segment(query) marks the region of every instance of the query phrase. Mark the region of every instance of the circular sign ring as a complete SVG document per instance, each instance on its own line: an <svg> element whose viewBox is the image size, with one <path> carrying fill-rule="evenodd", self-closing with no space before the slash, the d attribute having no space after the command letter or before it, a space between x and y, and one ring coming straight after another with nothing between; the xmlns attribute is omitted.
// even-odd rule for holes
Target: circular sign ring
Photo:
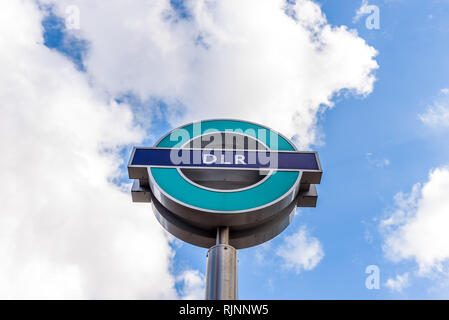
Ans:
<svg viewBox="0 0 449 320"><path fill-rule="evenodd" d="M292 171L274 171L266 180L252 188L227 192L215 192L193 185L183 177L176 168L150 168L149 172L150 182L154 196L165 206L174 213L184 218L202 225L205 220L203 215L207 212L212 220L220 220L231 225L240 225L243 221L247 223L264 220L289 205L297 195L301 173ZM199 123L192 123L173 130L156 143L155 147L172 148L183 146L188 140L211 132L242 131L263 143L272 150L295 151L295 146L287 139L278 133L262 125L235 120L207 120L200 122L200 127L194 127Z"/></svg>

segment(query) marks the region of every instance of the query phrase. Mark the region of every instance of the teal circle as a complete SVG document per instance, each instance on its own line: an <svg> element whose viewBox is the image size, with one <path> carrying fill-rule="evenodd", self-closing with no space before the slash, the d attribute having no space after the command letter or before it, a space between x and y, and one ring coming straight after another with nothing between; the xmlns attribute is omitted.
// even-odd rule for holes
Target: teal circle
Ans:
<svg viewBox="0 0 449 320"><path fill-rule="evenodd" d="M151 174L154 182L168 195L177 201L189 206L208 211L230 212L235 211L247 211L264 206L281 198L297 183L300 173L292 171L274 171L266 180L252 188L241 190L223 192L204 189L193 185L180 174L176 168L150 168ZM156 147L176 148L182 146L192 138L212 132L224 132L228 130L240 130L264 143L272 150L294 151L295 149L289 141L277 133L265 127L252 123L235 120L210 120L201 122L201 128L197 128L194 123L176 129L157 142ZM262 129L266 134L259 135ZM173 140L173 136L178 139Z"/></svg>

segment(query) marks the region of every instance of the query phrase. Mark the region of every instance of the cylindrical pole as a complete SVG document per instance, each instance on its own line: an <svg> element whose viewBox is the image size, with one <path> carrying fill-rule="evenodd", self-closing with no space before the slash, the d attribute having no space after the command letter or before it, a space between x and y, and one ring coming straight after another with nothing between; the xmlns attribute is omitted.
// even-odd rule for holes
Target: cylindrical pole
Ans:
<svg viewBox="0 0 449 320"><path fill-rule="evenodd" d="M229 227L219 227L217 230L217 240L216 245L212 247L208 250L207 257L206 284L206 300L233 300L237 299L237 253L236 249L229 245Z"/></svg>

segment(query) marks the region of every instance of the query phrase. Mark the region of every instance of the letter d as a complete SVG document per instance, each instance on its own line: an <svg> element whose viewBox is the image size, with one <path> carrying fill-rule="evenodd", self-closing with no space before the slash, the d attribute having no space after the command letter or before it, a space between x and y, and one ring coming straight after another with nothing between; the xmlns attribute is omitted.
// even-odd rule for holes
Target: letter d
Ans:
<svg viewBox="0 0 449 320"><path fill-rule="evenodd" d="M206 164L212 164L216 162L217 161L217 157L215 155L211 154L203 154L203 163Z"/></svg>

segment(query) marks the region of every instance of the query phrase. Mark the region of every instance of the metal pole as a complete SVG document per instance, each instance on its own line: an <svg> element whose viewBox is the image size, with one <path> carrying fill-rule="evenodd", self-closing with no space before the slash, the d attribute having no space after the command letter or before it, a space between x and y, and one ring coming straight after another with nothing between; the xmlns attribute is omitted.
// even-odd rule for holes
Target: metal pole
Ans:
<svg viewBox="0 0 449 320"><path fill-rule="evenodd" d="M229 227L219 227L217 230L216 245L212 247L208 250L207 257L206 284L206 300L233 300L237 299L237 253L236 249L229 245Z"/></svg>

